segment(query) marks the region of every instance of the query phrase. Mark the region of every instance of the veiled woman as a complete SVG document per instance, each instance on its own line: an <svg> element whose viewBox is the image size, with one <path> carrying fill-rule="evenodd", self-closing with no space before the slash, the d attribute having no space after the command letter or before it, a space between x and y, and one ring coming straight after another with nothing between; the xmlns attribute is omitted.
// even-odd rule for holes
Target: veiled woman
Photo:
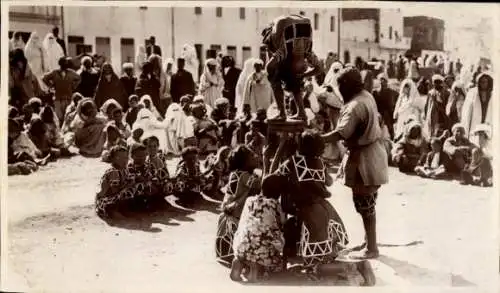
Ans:
<svg viewBox="0 0 500 293"><path fill-rule="evenodd" d="M262 60L258 59L254 62L253 71L248 78L245 85L243 97L244 97L243 104L249 104L252 112L252 113L256 113L260 109L267 109L271 105L273 101L274 95L271 85L267 77L267 74L264 69L264 64Z"/></svg>
<svg viewBox="0 0 500 293"><path fill-rule="evenodd" d="M224 81L221 72L217 70L217 61L211 58L206 61L204 71L201 77L200 82L199 94L204 96L207 104L213 108L215 108L215 101L218 99L223 97L222 92L224 85Z"/></svg>
<svg viewBox="0 0 500 293"><path fill-rule="evenodd" d="M90 98L86 98L79 102L77 109L77 113L70 127L74 134L74 143L77 148L79 148L79 152L82 156L91 157L99 157L103 150L104 144L106 139L104 130L106 123L106 119L100 115L94 102Z"/></svg>
<svg viewBox="0 0 500 293"><path fill-rule="evenodd" d="M43 46L47 55L47 61L46 66L47 64L46 72L49 72L54 70L59 69L59 59L64 56L64 52L62 48L57 42L56 38L55 37L52 33L48 33L45 38L43 42Z"/></svg>
<svg viewBox="0 0 500 293"><path fill-rule="evenodd" d="M246 60L244 64L243 69L238 79L238 81L236 85L235 100L235 107L236 107L238 111L238 115L242 113L244 98L244 92L246 84L247 81L249 77L254 71L254 66L255 62L260 59L254 58L250 58Z"/></svg>
<svg viewBox="0 0 500 293"><path fill-rule="evenodd" d="M417 101L420 97L418 90L414 82L410 79L405 79L401 85L399 96L396 104L393 117L396 122L395 129L395 138L400 137L404 132L405 128L405 124L409 118L417 119L417 122L421 123L421 113L417 105Z"/></svg>
<svg viewBox="0 0 500 293"><path fill-rule="evenodd" d="M135 57L135 70L136 76L139 76L141 74L143 65L147 60L147 56L145 46L143 45L139 45L137 49L137 53Z"/></svg>
<svg viewBox="0 0 500 293"><path fill-rule="evenodd" d="M47 53L37 32L32 32L28 40L24 49L25 55L32 72L38 79L40 85L43 90L47 90L46 86L41 80L44 74L48 72L48 64L47 66L48 57Z"/></svg>
<svg viewBox="0 0 500 293"><path fill-rule="evenodd" d="M480 124L489 124L491 128L493 120L493 106L492 96L493 88L493 77L487 73L483 73L477 76L477 86L469 90L465 99L462 109L461 122L465 129L465 135L474 143L478 144L478 138L473 135L474 129Z"/></svg>
<svg viewBox="0 0 500 293"><path fill-rule="evenodd" d="M200 75L199 74L199 61L197 57L196 50L194 47L186 43L183 47L181 54L181 58L184 58L185 62L185 70L191 73L191 74L196 84L199 80Z"/></svg>
<svg viewBox="0 0 500 293"><path fill-rule="evenodd" d="M125 89L123 85L114 71L110 63L106 63L102 66L101 73L94 97L95 102L97 107L102 107L103 103L109 99L115 99L124 109L128 104L128 98Z"/></svg>
<svg viewBox="0 0 500 293"><path fill-rule="evenodd" d="M42 92L37 78L32 72L22 49L16 49L10 53L9 87L10 104L21 110L23 105L27 103L29 99L37 96Z"/></svg>

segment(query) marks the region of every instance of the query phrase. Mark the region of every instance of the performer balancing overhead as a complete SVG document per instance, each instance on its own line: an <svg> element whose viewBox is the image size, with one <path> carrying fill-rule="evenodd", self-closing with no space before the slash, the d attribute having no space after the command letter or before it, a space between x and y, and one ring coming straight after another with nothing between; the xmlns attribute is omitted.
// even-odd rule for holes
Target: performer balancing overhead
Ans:
<svg viewBox="0 0 500 293"><path fill-rule="evenodd" d="M282 83L285 85L284 89L291 92L296 103L298 111L296 115L291 118L305 121L307 120L302 97L303 79L321 73L322 69L318 58L312 50L312 29L310 19L297 15L292 15L288 16L281 16L277 18L266 28L262 31L263 41L271 55L266 67L267 73L273 89L277 105L279 109L279 114L269 120L287 120L284 102L284 94ZM313 66L308 71L308 65Z"/></svg>

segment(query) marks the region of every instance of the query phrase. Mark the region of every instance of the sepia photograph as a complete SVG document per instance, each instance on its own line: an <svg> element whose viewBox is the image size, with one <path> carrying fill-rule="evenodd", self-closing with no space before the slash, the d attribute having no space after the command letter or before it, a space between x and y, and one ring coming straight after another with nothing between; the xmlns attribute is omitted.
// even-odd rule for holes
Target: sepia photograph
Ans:
<svg viewBox="0 0 500 293"><path fill-rule="evenodd" d="M500 274L498 201L495 150L500 150L493 131L499 121L498 62L500 56L498 32L500 4L470 3L283 1L2 1L2 118L2 167L1 292L243 292L339 290L343 287L426 292L432 288L498 292Z"/></svg>

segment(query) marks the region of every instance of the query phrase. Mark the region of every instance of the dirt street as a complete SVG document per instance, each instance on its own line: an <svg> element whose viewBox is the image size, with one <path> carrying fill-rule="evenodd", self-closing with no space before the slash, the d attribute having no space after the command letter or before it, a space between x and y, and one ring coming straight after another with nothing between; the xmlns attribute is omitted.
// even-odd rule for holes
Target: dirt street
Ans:
<svg viewBox="0 0 500 293"><path fill-rule="evenodd" d="M166 212L136 221L125 227L111 227L97 217L93 210L93 199L102 173L107 166L97 160L75 158L50 165L43 170L29 176L9 177L9 190L7 198L9 223L7 280L2 284L4 290L14 291L61 292L205 292L219 289L248 290L252 287L230 282L228 270L214 261L214 237L216 229L217 204L208 202L195 211L172 207ZM497 276L496 256L498 247L494 230L497 218L493 216L497 208L492 188L464 187L453 181L434 181L401 174L396 169L390 169L390 183L381 189L377 206L379 238L381 254L379 259L371 261L377 277L377 286L476 286L486 288L495 284ZM363 237L362 222L354 210L349 190L337 182L331 187L332 202L345 221L352 244L359 244ZM292 281L276 285L291 285Z"/></svg>

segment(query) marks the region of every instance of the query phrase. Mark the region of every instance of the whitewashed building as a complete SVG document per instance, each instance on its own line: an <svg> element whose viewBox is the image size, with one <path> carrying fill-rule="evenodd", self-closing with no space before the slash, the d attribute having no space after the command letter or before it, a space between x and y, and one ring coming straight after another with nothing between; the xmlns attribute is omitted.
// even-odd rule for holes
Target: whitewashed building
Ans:
<svg viewBox="0 0 500 293"><path fill-rule="evenodd" d="M14 32L20 32L25 42L26 42L32 32L36 32L43 39L47 33L51 32L52 28L56 26L60 27L62 22L62 16L63 12L61 7L51 6L9 6L9 25L8 29L9 30L9 39ZM64 33L61 29L61 35Z"/></svg>
<svg viewBox="0 0 500 293"><path fill-rule="evenodd" d="M189 44L194 45L202 64L206 58L207 51L211 49L229 54L235 58L237 65L241 66L245 60L251 57L262 57L261 43L262 39L261 33L265 26L275 18L283 14L291 13L302 14L310 18L313 26L314 50L323 59L329 51L337 52L337 9L306 9L272 8L204 7L76 7L66 6L64 10L64 27L69 54L74 56L84 50L106 56L111 62L114 68L118 69L123 62L133 61L139 44L145 45L145 40L151 36L155 36L157 45L161 47L163 57L179 57L183 44Z"/></svg>
<svg viewBox="0 0 500 293"><path fill-rule="evenodd" d="M399 55L404 55L405 52L411 48L411 38L404 37L404 28L403 15L400 8L395 9L380 9L380 33L379 37L380 51L380 58L385 60L394 59Z"/></svg>

